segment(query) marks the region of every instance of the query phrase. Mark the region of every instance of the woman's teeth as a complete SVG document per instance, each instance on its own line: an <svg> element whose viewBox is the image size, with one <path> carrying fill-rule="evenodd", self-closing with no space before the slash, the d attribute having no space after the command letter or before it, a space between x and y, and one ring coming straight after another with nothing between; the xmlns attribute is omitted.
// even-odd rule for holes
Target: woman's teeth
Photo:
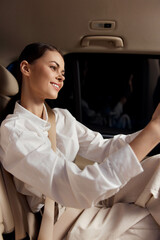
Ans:
<svg viewBox="0 0 160 240"><path fill-rule="evenodd" d="M60 88L57 84L53 83L51 84L57 88Z"/></svg>

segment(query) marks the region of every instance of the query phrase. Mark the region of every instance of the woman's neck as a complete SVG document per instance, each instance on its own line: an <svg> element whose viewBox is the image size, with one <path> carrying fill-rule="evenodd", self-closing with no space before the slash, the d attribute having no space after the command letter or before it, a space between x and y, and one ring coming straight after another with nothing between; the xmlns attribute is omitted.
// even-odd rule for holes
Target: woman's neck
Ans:
<svg viewBox="0 0 160 240"><path fill-rule="evenodd" d="M43 118L43 114L44 100L41 96L35 94L31 87L30 86L28 82L28 79L24 79L24 81L22 83L21 91L21 95L20 104L29 111L36 115L37 116L41 118Z"/></svg>
<svg viewBox="0 0 160 240"><path fill-rule="evenodd" d="M29 111L36 115L37 116L41 118L43 118L43 111L44 105L44 101L36 102L29 99L28 98L26 102L24 98L23 100L23 97L21 97L20 104Z"/></svg>

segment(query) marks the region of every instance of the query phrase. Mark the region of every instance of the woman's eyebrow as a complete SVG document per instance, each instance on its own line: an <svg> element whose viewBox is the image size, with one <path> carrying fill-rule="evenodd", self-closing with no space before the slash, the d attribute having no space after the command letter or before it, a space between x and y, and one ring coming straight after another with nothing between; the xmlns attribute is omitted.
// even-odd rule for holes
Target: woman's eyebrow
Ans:
<svg viewBox="0 0 160 240"><path fill-rule="evenodd" d="M52 62L56 64L58 68L59 67L61 66L56 62L56 61L50 61L48 62Z"/></svg>
<svg viewBox="0 0 160 240"><path fill-rule="evenodd" d="M48 61L51 63L55 63L56 64L59 69L60 67L60 65L55 61ZM62 70L63 73L65 73L65 70Z"/></svg>

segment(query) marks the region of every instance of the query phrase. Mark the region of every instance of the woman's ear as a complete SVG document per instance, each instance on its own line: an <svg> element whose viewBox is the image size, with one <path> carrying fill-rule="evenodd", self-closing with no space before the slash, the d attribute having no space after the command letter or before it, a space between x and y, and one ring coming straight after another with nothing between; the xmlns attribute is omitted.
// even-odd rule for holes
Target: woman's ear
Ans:
<svg viewBox="0 0 160 240"><path fill-rule="evenodd" d="M20 65L20 69L23 75L28 76L29 76L29 71L30 73L29 68L29 63L25 60L23 60Z"/></svg>

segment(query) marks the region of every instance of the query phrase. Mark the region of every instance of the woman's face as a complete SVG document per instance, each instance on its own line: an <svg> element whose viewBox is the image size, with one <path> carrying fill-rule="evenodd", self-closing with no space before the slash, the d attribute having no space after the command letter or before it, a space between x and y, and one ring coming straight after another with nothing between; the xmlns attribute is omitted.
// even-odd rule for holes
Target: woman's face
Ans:
<svg viewBox="0 0 160 240"><path fill-rule="evenodd" d="M63 82L65 78L64 75L64 61L62 57L57 51L53 51L47 50L42 57L36 60L31 64L28 64L28 77L26 83L29 94L31 96L36 100L52 99L56 99L58 95L58 93L63 86Z"/></svg>

